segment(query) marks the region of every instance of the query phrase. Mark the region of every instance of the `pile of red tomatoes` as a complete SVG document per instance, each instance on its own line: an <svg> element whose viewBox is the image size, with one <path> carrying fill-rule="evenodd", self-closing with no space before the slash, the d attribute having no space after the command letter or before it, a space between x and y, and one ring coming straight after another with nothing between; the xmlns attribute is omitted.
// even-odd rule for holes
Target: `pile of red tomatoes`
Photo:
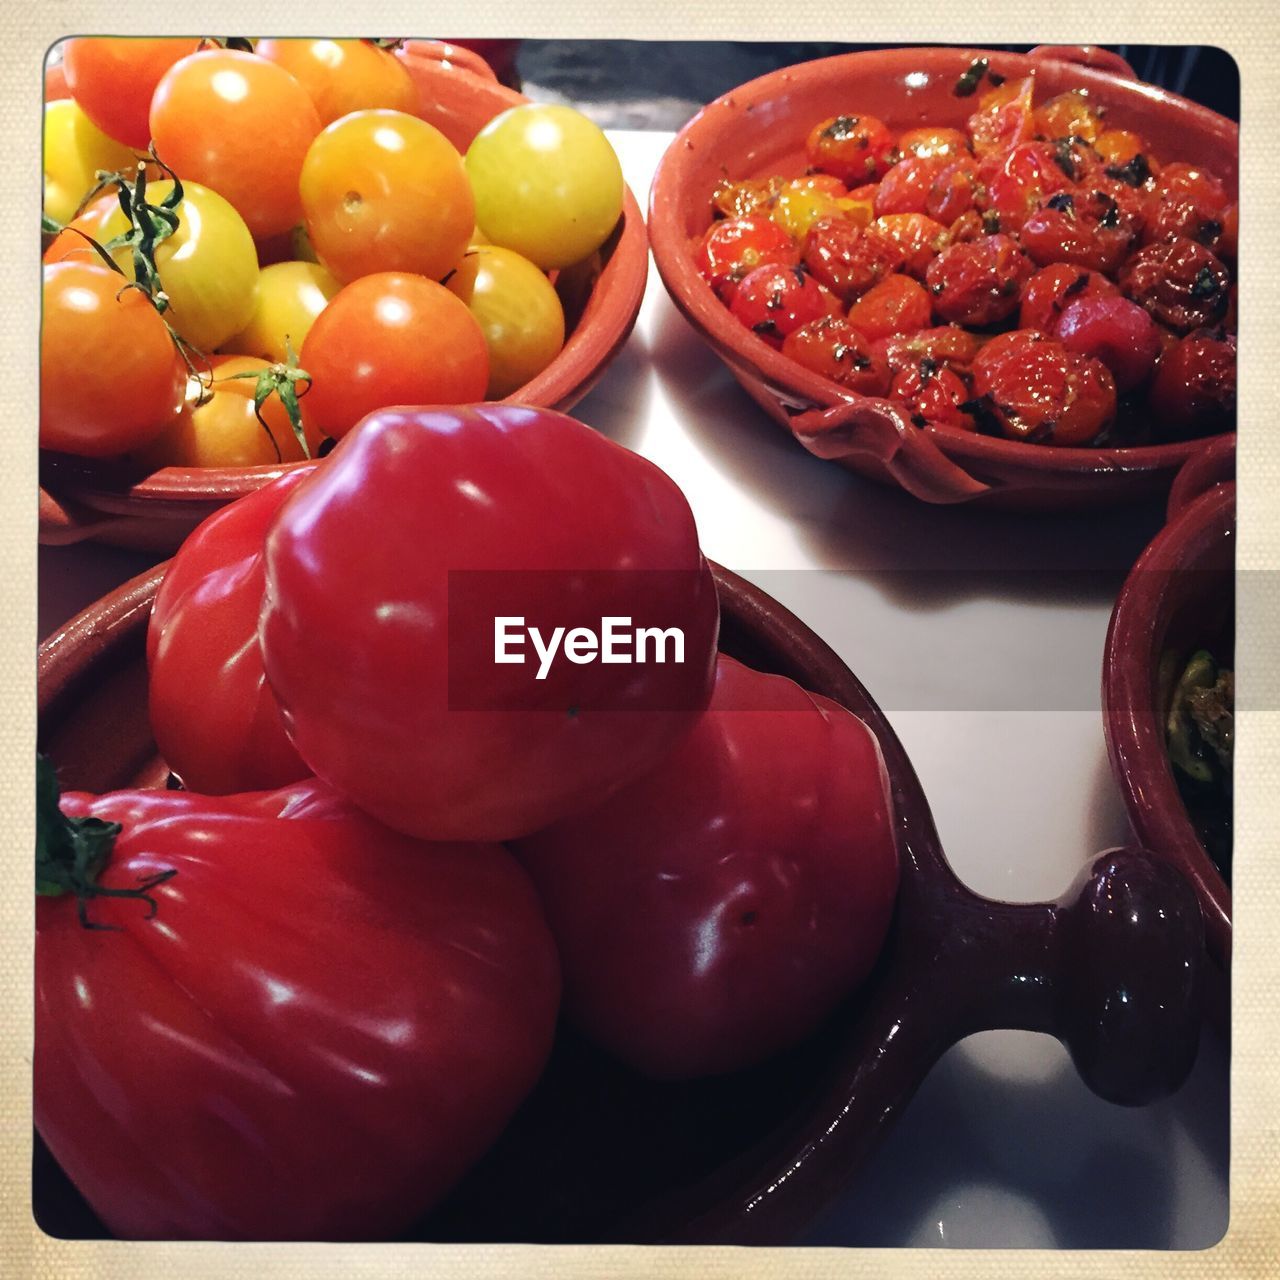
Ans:
<svg viewBox="0 0 1280 1280"><path fill-rule="evenodd" d="M697 248L698 268L736 318L781 353L853 392L900 401L914 422L1053 445L1129 445L1214 433L1234 426L1236 380L1235 263L1238 215L1234 192L1210 171L1177 161L1161 163L1136 133L1111 126L1084 91L1065 92L1037 106L1034 75L1005 81L977 63L955 88L963 97L985 87L965 130L924 126L897 134L873 116L843 115L816 123L806 143L807 172L801 177L724 182L712 198L717 217Z"/></svg>

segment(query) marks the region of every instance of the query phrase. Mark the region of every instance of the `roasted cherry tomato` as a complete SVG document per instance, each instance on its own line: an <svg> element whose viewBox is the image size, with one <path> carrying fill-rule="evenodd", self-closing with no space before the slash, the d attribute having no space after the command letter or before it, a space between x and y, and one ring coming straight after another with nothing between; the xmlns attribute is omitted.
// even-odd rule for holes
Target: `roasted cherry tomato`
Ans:
<svg viewBox="0 0 1280 1280"><path fill-rule="evenodd" d="M1031 213L1052 196L1068 190L1072 181L1061 167L1054 147L1044 142L1029 141L1018 145L1009 151L988 182L988 209L998 214L1001 231L1014 231L1021 227Z"/></svg>
<svg viewBox="0 0 1280 1280"><path fill-rule="evenodd" d="M718 184L712 195L712 205L716 212L728 218L738 218L755 212L765 207L769 201L782 187L783 179L778 176L763 180L723 181Z"/></svg>
<svg viewBox="0 0 1280 1280"><path fill-rule="evenodd" d="M1042 137L1052 140L1074 138L1089 143L1094 143L1103 131L1103 114L1090 103L1087 93L1077 90L1061 93L1047 101L1034 112L1033 122L1036 130Z"/></svg>
<svg viewBox="0 0 1280 1280"><path fill-rule="evenodd" d="M1067 305L1081 298L1118 295L1118 289L1110 280L1098 273L1065 263L1058 263L1043 268L1030 277L1023 289L1018 321L1019 329L1039 330L1052 334L1056 329L1058 318Z"/></svg>
<svg viewBox="0 0 1280 1280"><path fill-rule="evenodd" d="M893 135L882 121L872 116L838 115L822 122L811 131L806 142L806 155L810 166L821 172L835 175L851 187L879 179L890 167L895 148Z"/></svg>
<svg viewBox="0 0 1280 1280"><path fill-rule="evenodd" d="M885 360L876 356L868 339L844 317L823 316L800 327L788 335L782 346L783 354L811 370L822 375L859 394L878 397L887 391L889 380Z"/></svg>
<svg viewBox="0 0 1280 1280"><path fill-rule="evenodd" d="M899 879L888 783L877 742L864 723L840 706L779 676L763 675L721 656L711 708L653 771L609 800L519 843L515 851L535 879L563 960L566 1015L590 1037L632 1067L653 1077L679 1079L733 1071L756 1063L808 1036L868 975L886 936Z"/></svg>
<svg viewBox="0 0 1280 1280"><path fill-rule="evenodd" d="M949 226L973 208L977 191L977 177L972 163L965 159L947 165L939 169L934 178L926 199L925 212L932 218Z"/></svg>
<svg viewBox="0 0 1280 1280"><path fill-rule="evenodd" d="M961 374L968 374L982 344L976 336L959 326L950 325L924 329L912 333L893 335L874 345L877 353L882 355L890 370L895 375L926 360L935 365L944 365Z"/></svg>
<svg viewBox="0 0 1280 1280"><path fill-rule="evenodd" d="M904 268L910 275L923 279L932 260L950 243L950 233L947 227L922 214L890 214L879 218L871 225L875 232L897 243L906 255Z"/></svg>
<svg viewBox="0 0 1280 1280"><path fill-rule="evenodd" d="M460 154L438 129L417 117L396 111L368 110L346 115L325 128L310 146L301 169L300 188L306 231L319 260L343 282L380 271L412 272L438 281L457 266L475 228L475 205Z"/></svg>
<svg viewBox="0 0 1280 1280"><path fill-rule="evenodd" d="M771 198L766 207L770 216L796 243L802 243L814 223L819 220L843 216L842 200L826 191L788 182Z"/></svg>
<svg viewBox="0 0 1280 1280"><path fill-rule="evenodd" d="M1082 269L1107 274L1115 271L1129 250L1132 237L1125 228L1091 216L1073 194L1060 193L1049 200L1045 205L1030 212L1021 226L1019 239L1023 248L1036 264L1043 267L1057 263L1067 263Z"/></svg>
<svg viewBox="0 0 1280 1280"><path fill-rule="evenodd" d="M150 110L150 130L160 159L183 179L190 179L214 189L235 207L255 236L268 236L287 231L301 220L302 206L298 185L305 155L322 126L319 115L302 85L284 69L253 54L218 47L192 54L171 66L157 86Z"/></svg>
<svg viewBox="0 0 1280 1280"><path fill-rule="evenodd" d="M756 267L772 264L795 267L800 261L800 252L795 242L782 227L765 213L758 212L714 222L702 240L697 259L698 270L726 303L730 302L739 282Z"/></svg>
<svg viewBox="0 0 1280 1280"><path fill-rule="evenodd" d="M923 213L927 210L929 196L938 175L954 166L953 160L946 155L908 156L892 167L878 185L873 207L877 215Z"/></svg>
<svg viewBox="0 0 1280 1280"><path fill-rule="evenodd" d="M339 292L315 320L302 348L300 363L313 380L301 403L303 420L316 438L341 438L367 414L390 405L467 404L484 398L489 376L489 358L483 330L462 301L442 285L417 274L379 273L354 281Z"/></svg>
<svg viewBox="0 0 1280 1280"><path fill-rule="evenodd" d="M969 139L963 132L952 128L925 126L906 131L899 136L897 146L903 156L915 156L923 158L946 157L953 160L959 157L971 154Z"/></svg>
<svg viewBox="0 0 1280 1280"><path fill-rule="evenodd" d="M257 278L254 293L254 308L248 324L220 346L223 351L255 356L275 362L285 362L290 346L296 355L300 350L315 320L341 288L341 283L324 267L316 263L301 261L283 261L263 268Z"/></svg>
<svg viewBox="0 0 1280 1280"><path fill-rule="evenodd" d="M869 227L862 229L843 219L823 219L813 225L805 245L803 255L804 265L815 279L846 303L851 302L880 281L906 265L907 251L895 240Z"/></svg>
<svg viewBox="0 0 1280 1280"><path fill-rule="evenodd" d="M1023 286L1033 273L1034 267L1015 240L1005 235L990 235L969 243L951 244L928 267L926 278L935 311L942 320L982 327L1005 319L1017 311Z"/></svg>
<svg viewBox="0 0 1280 1280"><path fill-rule="evenodd" d="M402 62L390 51L364 39L340 39L271 38L257 41L254 52L259 56L277 64L293 75L308 93L319 115L322 125L327 125L351 112L381 108L414 114L420 107L420 97L414 81Z"/></svg>
<svg viewBox="0 0 1280 1280"><path fill-rule="evenodd" d="M1227 308L1230 276L1224 264L1211 251L1189 239L1183 238L1164 243L1149 245L1136 252L1124 265L1119 279L1123 292L1148 310L1154 318L1180 334L1209 325L1223 316Z"/></svg>
<svg viewBox="0 0 1280 1280"><path fill-rule="evenodd" d="M1020 143L1031 139L1034 133L1034 75L1018 80L1009 80L988 92L980 99L978 110L969 118L968 126L974 152L979 155L1003 155Z"/></svg>
<svg viewBox="0 0 1280 1280"><path fill-rule="evenodd" d="M434 1205L497 1138L542 1072L553 1041L560 979L555 947L529 879L506 851L492 844L427 844L397 836L312 781L271 792L219 798L158 789L63 797L64 812L97 841L93 876L69 870L56 856L37 863L34 1117L48 1148L110 1232L126 1240L358 1240L394 1238ZM47 848L72 848L71 833L47 834L61 821L52 781L38 795Z"/></svg>
<svg viewBox="0 0 1280 1280"><path fill-rule="evenodd" d="M652 464L563 414L516 405L490 404L458 409L387 410L369 418L324 461L283 506L266 540L267 585L260 634L267 675L285 712L293 743L313 770L388 825L425 838L509 838L524 835L602 798L659 763L704 707L711 691L719 616L714 583L700 552L692 514L677 487ZM604 618L628 618L635 628L679 629L684 659L608 664L558 657L541 666L526 636L524 663L495 660L497 618L519 618L549 639L556 627L602 630Z"/></svg>
<svg viewBox="0 0 1280 1280"><path fill-rule="evenodd" d="M741 281L734 295L730 310L735 317L765 341L779 348L787 335L820 316L839 314L839 302L801 267L788 267L774 264L756 268Z"/></svg>
<svg viewBox="0 0 1280 1280"><path fill-rule="evenodd" d="M1075 299L1066 306L1058 319L1055 333L1066 349L1101 360L1111 372L1120 393L1130 392L1149 378L1161 349L1158 328L1148 313L1134 302L1117 296L1095 296Z"/></svg>
<svg viewBox="0 0 1280 1280"><path fill-rule="evenodd" d="M972 394L964 380L954 370L924 358L898 373L893 380L890 396L905 405L913 423L920 427L932 424L968 431L977 429L973 417L962 406L971 400Z"/></svg>
<svg viewBox="0 0 1280 1280"><path fill-rule="evenodd" d="M1195 330L1162 355L1149 396L1149 404L1163 434L1174 436L1209 433L1233 429L1235 423L1237 375L1236 337L1220 330Z"/></svg>
<svg viewBox="0 0 1280 1280"><path fill-rule="evenodd" d="M1104 129L1093 141L1093 147L1100 161L1108 168L1121 168L1132 163L1138 156L1146 154L1146 145L1141 136L1131 131L1120 129Z"/></svg>
<svg viewBox="0 0 1280 1280"><path fill-rule="evenodd" d="M43 448L91 457L119 455L148 443L178 416L185 398L186 370L164 322L149 299L127 285L127 279L104 266L71 259L44 267L41 323L39 444Z"/></svg>
<svg viewBox="0 0 1280 1280"><path fill-rule="evenodd" d="M848 314L849 323L871 341L897 334L916 332L930 326L932 311L929 294L916 280L904 275L892 275L871 288L854 303Z"/></svg>

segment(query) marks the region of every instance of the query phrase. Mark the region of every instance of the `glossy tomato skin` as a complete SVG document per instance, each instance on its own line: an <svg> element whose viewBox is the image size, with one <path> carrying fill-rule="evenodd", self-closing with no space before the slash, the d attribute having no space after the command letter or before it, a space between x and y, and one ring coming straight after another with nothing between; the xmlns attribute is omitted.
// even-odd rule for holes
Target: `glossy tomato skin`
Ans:
<svg viewBox="0 0 1280 1280"><path fill-rule="evenodd" d="M276 699L266 680L256 632L265 583L263 548L268 525L306 473L296 470L225 507L203 522L185 541L166 570L154 604L147 631L148 703L151 726L162 757L189 790L214 795L271 789L307 777L310 772L290 743Z"/></svg>
<svg viewBox="0 0 1280 1280"><path fill-rule="evenodd" d="M839 115L819 123L810 133L806 142L806 156L811 167L821 172L836 176L851 188L879 179L890 168L894 150L893 135L883 121L873 116Z"/></svg>
<svg viewBox="0 0 1280 1280"><path fill-rule="evenodd" d="M285 362L290 346L296 355L300 351L314 321L341 288L341 283L325 268L315 262L286 260L261 268L256 281L253 310L246 325L221 345L221 351L258 357L275 362Z"/></svg>
<svg viewBox="0 0 1280 1280"><path fill-rule="evenodd" d="M975 326L985 326L1004 320L1018 310L1022 287L1034 272L1033 264L1010 236L996 234L966 243L953 244L943 250L929 265L926 278L933 300L933 308L941 320Z"/></svg>
<svg viewBox="0 0 1280 1280"><path fill-rule="evenodd" d="M286 37L259 40L254 47L256 55L282 66L301 83L311 98L324 126L353 111L381 108L412 113L420 108L420 97L415 83L401 61L390 51L364 39L318 39Z"/></svg>
<svg viewBox="0 0 1280 1280"><path fill-rule="evenodd" d="M651 773L606 802L516 844L516 852L538 886L564 966L566 1015L594 1040L636 1070L666 1080L710 1075L749 1067L805 1037L867 976L886 936L897 888L898 868L886 775L877 743L865 725L845 709L780 677L757 673L721 655L712 705L686 739Z"/></svg>
<svg viewBox="0 0 1280 1280"><path fill-rule="evenodd" d="M807 368L824 376L861 395L880 396L888 389L889 375L885 360L876 353L872 343L843 316L823 316L790 333L782 345L782 353Z"/></svg>
<svg viewBox="0 0 1280 1280"><path fill-rule="evenodd" d="M267 670L299 753L317 774L392 827L426 838L506 839L528 833L621 786L660 761L710 697L718 619L716 595L687 503L673 483L654 466L561 413L506 404L453 409L389 410L366 419L289 499L270 530L266 546L267 589L259 634ZM494 663L495 616L527 616L547 636L556 625L600 627L604 616L624 616L684 632L685 661L636 665L556 662L541 681L530 664Z"/></svg>
<svg viewBox="0 0 1280 1280"><path fill-rule="evenodd" d="M925 358L898 373L893 380L890 396L904 404L914 425L923 427L931 423L972 432L977 428L973 416L960 407L971 399L971 393L966 383L954 370Z"/></svg>
<svg viewBox="0 0 1280 1280"><path fill-rule="evenodd" d="M1066 263L1056 263L1038 271L1024 284L1018 318L1018 327L1052 333L1062 312L1075 301L1088 297L1118 295L1118 288L1101 274Z"/></svg>
<svg viewBox="0 0 1280 1280"><path fill-rule="evenodd" d="M789 334L822 316L837 314L840 309L837 299L801 267L770 264L753 269L737 286L730 308L731 313L762 340L779 349Z"/></svg>
<svg viewBox="0 0 1280 1280"><path fill-rule="evenodd" d="M1162 355L1150 392L1149 403L1160 427L1167 435L1202 434L1231 429L1235 422L1237 386L1236 337L1221 330L1196 330L1184 337Z"/></svg>
<svg viewBox="0 0 1280 1280"><path fill-rule="evenodd" d="M95 185L97 171L131 171L136 163L133 151L103 134L73 99L65 98L46 103L44 110L43 145L43 209L46 214L63 224L72 220L86 195Z"/></svg>
<svg viewBox="0 0 1280 1280"><path fill-rule="evenodd" d="M86 931L66 896L37 901L34 1119L50 1150L112 1233L126 1239L294 1240L383 1238L401 1232L444 1193L489 1146L539 1076L551 1044L558 1002L558 962L529 880L505 851L490 845L428 845L394 835L311 781L274 792L211 798L180 792L146 791L64 796L64 810L124 825L99 883L133 889L141 877L172 869L178 874L155 889L155 917L138 900L95 898L88 905L90 919L120 931Z"/></svg>
<svg viewBox="0 0 1280 1280"><path fill-rule="evenodd" d="M1078 299L1070 303L1057 320L1056 335L1068 350L1100 359L1110 369L1120 393L1131 391L1143 384L1150 377L1161 348L1158 327L1147 312L1135 303L1117 296Z"/></svg>
<svg viewBox="0 0 1280 1280"><path fill-rule="evenodd" d="M908 251L901 243L871 226L861 228L846 219L823 219L814 224L804 246L803 263L814 278L846 303L850 303L882 280L906 266Z"/></svg>
<svg viewBox="0 0 1280 1280"><path fill-rule="evenodd" d="M1228 306L1230 275L1223 263L1207 248L1185 237L1143 247L1126 262L1120 276L1120 284L1124 294L1141 305L1158 321L1180 334L1211 325L1225 315Z"/></svg>
<svg viewBox="0 0 1280 1280"><path fill-rule="evenodd" d="M897 274L887 277L864 294L853 304L848 315L849 323L871 342L897 334L912 333L928 327L931 320L931 308L929 295L920 283L908 276Z"/></svg>
<svg viewBox="0 0 1280 1280"><path fill-rule="evenodd" d="M755 268L769 264L792 266L799 264L800 252L795 242L782 227L765 213L752 213L717 221L709 228L699 246L697 264L699 272L726 303L730 303L739 282Z"/></svg>

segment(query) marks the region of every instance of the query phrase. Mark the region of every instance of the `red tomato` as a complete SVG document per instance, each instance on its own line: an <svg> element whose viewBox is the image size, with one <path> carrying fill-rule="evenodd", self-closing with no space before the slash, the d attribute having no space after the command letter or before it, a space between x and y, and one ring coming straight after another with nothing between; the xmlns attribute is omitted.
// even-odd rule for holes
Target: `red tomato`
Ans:
<svg viewBox="0 0 1280 1280"><path fill-rule="evenodd" d="M75 257L44 267L41 332L39 444L43 448L90 457L119 455L146 444L175 420L183 405L187 372L165 324L149 299L128 286L127 278L108 268Z"/></svg>
<svg viewBox="0 0 1280 1280"><path fill-rule="evenodd" d="M893 166L878 185L873 207L877 216L896 214L925 213L930 192L938 175L953 167L953 161L945 155L923 157L909 156Z"/></svg>
<svg viewBox="0 0 1280 1280"><path fill-rule="evenodd" d="M898 148L903 156L915 156L926 158L943 156L953 160L971 153L969 138L962 132L953 128L926 126L906 131L899 136Z"/></svg>
<svg viewBox="0 0 1280 1280"><path fill-rule="evenodd" d="M906 255L905 270L914 277L923 278L930 263L950 242L950 234L947 227L921 213L891 214L879 218L871 225L875 232L898 244Z"/></svg>
<svg viewBox="0 0 1280 1280"><path fill-rule="evenodd" d="M1074 299L1063 311L1056 326L1056 335L1067 350L1100 359L1110 370L1120 394L1135 389L1149 378L1161 349L1158 327L1147 312L1135 303L1117 296L1100 297Z"/></svg>
<svg viewBox="0 0 1280 1280"><path fill-rule="evenodd" d="M1065 307L1075 300L1098 296L1115 296L1119 291L1114 284L1098 273L1064 263L1058 263L1039 270L1029 279L1023 289L1018 322L1019 328L1038 330L1051 334L1056 328L1058 318Z"/></svg>
<svg viewBox="0 0 1280 1280"><path fill-rule="evenodd" d="M939 365L944 365L962 374L968 374L981 346L980 339L960 326L940 326L921 330L910 334L894 335L875 345L875 350L883 357L892 373L897 374L926 360Z"/></svg>
<svg viewBox="0 0 1280 1280"><path fill-rule="evenodd" d="M118 893L149 893L155 914L137 897L90 897L83 904L89 919L118 933L82 928L72 895L39 898L36 917L35 1122L49 1149L112 1233L126 1239L375 1240L402 1231L444 1194L493 1142L542 1072L553 1038L560 986L555 948L529 880L505 851L493 845L427 845L389 832L312 781L275 792L212 799L184 792L142 791L64 797L65 813L122 824L97 884ZM51 871L37 864L37 882L49 885Z"/></svg>
<svg viewBox="0 0 1280 1280"><path fill-rule="evenodd" d="M66 42L64 64L68 89L88 117L109 137L143 152L151 143L150 106L156 87L169 68L200 46L199 38L153 38L122 37L118 38L78 38Z"/></svg>
<svg viewBox="0 0 1280 1280"><path fill-rule="evenodd" d="M1019 144L1009 151L988 183L988 208L998 214L1001 230L1015 230L1023 224L1029 214L1051 195L1068 190L1072 183L1059 164L1055 148L1050 144L1032 141Z"/></svg>
<svg viewBox="0 0 1280 1280"><path fill-rule="evenodd" d="M714 583L699 550L692 514L676 486L653 465L561 413L512 405L490 404L464 409L386 411L366 420L288 500L269 533L266 550L267 589L260 631L265 666L300 754L316 773L388 825L425 838L508 838L527 834L625 784L660 760L710 698L718 620ZM556 627L601 629L605 617L630 617L634 625L682 631L684 660L609 665L556 659L541 679L538 662L495 662L495 618L521 616L547 638Z"/></svg>
<svg viewBox="0 0 1280 1280"><path fill-rule="evenodd" d="M814 278L846 303L851 302L887 276L903 268L907 260L907 251L897 241L870 227L862 229L843 219L823 219L813 224L805 244L803 258L804 264Z"/></svg>
<svg viewBox="0 0 1280 1280"><path fill-rule="evenodd" d="M1060 94L1049 100L1034 112L1034 126L1043 137L1050 139L1076 138L1089 143L1094 142L1102 131L1102 112L1093 107L1086 95L1078 91L1069 91Z"/></svg>
<svg viewBox="0 0 1280 1280"><path fill-rule="evenodd" d="M772 264L795 266L800 260L799 249L787 232L765 213L754 213L714 222L704 236L697 257L698 270L726 303L730 302L739 282L756 267Z"/></svg>
<svg viewBox="0 0 1280 1280"><path fill-rule="evenodd" d="M755 269L742 279L734 293L730 311L737 319L770 345L780 348L786 337L798 328L824 315L839 314L839 301L801 267L770 264Z"/></svg>
<svg viewBox="0 0 1280 1280"><path fill-rule="evenodd" d="M1156 320L1181 334L1210 325L1222 318L1227 309L1230 277L1226 267L1210 250L1185 237L1164 243L1150 245L1141 249L1126 262L1120 276L1121 288L1126 295L1147 309Z"/></svg>
<svg viewBox="0 0 1280 1280"><path fill-rule="evenodd" d="M845 318L836 316L824 316L790 333L783 342L782 351L785 356L859 394L871 396L881 396L888 388L888 373L883 359L877 358L868 339Z"/></svg>
<svg viewBox="0 0 1280 1280"><path fill-rule="evenodd" d="M605 803L519 843L516 852L538 885L563 960L566 1013L586 1034L635 1069L659 1078L687 1078L731 1071L754 1064L804 1038L867 977L886 935L898 886L898 865L887 780L876 739L859 719L828 699L807 693L787 679L755 672L721 656L711 708L656 769Z"/></svg>
<svg viewBox="0 0 1280 1280"><path fill-rule="evenodd" d="M806 142L806 153L810 166L821 172L835 175L851 188L880 178L890 167L895 149L893 135L882 121L872 116L840 115L821 122L811 131Z"/></svg>
<svg viewBox="0 0 1280 1280"><path fill-rule="evenodd" d="M1044 266L1065 262L1086 270L1107 274L1118 268L1133 241L1130 232L1121 224L1109 225L1110 219L1090 216L1084 204L1078 204L1073 196L1063 193L1054 197L1044 206L1033 210L1023 221L1019 235L1021 245L1037 265Z"/></svg>
<svg viewBox="0 0 1280 1280"><path fill-rule="evenodd" d="M949 226L973 207L977 191L977 178L972 162L961 160L947 165L938 171L932 183L926 200L925 211L930 217Z"/></svg>
<svg viewBox="0 0 1280 1280"><path fill-rule="evenodd" d="M389 50L365 39L330 39L274 38L257 40L254 51L257 55L279 65L295 77L309 94L324 126L354 111L381 108L411 113L420 109L420 97L414 81L402 62Z"/></svg>
<svg viewBox="0 0 1280 1280"><path fill-rule="evenodd" d="M312 378L312 385L300 401L303 419L311 438L341 438L367 414L388 406L468 403L484 399L489 377L489 359L483 331L464 303L445 287L422 276L380 272L352 282L335 295L317 317L303 345L298 361Z"/></svg>
<svg viewBox="0 0 1280 1280"><path fill-rule="evenodd" d="M854 303L848 315L849 323L871 341L897 334L911 333L927 327L931 324L931 307L929 295L918 282L905 275L891 275L873 287Z"/></svg>
<svg viewBox="0 0 1280 1280"><path fill-rule="evenodd" d="M160 159L180 176L208 186L226 199L240 214L255 237L269 237L292 229L303 216L298 182L307 150L321 129L321 120L304 87L284 69L253 54L218 47L192 54L171 66L157 86L150 108L150 130Z"/></svg>
<svg viewBox="0 0 1280 1280"><path fill-rule="evenodd" d="M942 320L982 327L1005 319L1017 312L1022 287L1034 272L1033 265L1014 240L1004 235L990 235L975 241L948 246L929 266L926 277L936 313Z"/></svg>
<svg viewBox="0 0 1280 1280"><path fill-rule="evenodd" d="M265 583L263 549L267 528L287 496L308 473L295 471L214 513L187 538L168 567L153 605L147 637L149 719L161 756L189 790L211 795L271 789L305 777L310 773L290 743L276 699L266 681L256 631Z"/></svg>
<svg viewBox="0 0 1280 1280"><path fill-rule="evenodd" d="M1019 143L1029 140L1034 133L1034 117L1033 102L1035 77L1030 75L1020 80L1010 80L991 90L980 99L978 111L969 118L968 125L974 152L979 155L1003 155Z"/></svg>
<svg viewBox="0 0 1280 1280"><path fill-rule="evenodd" d="M1204 434L1231 429L1235 424L1237 384L1236 337L1218 330L1197 330L1186 336L1161 357L1149 397L1149 403L1158 425L1166 435Z"/></svg>
<svg viewBox="0 0 1280 1280"><path fill-rule="evenodd" d="M913 423L920 427L933 424L974 432L976 424L970 413L960 407L972 398L966 383L955 371L926 358L896 374L891 389L891 396L905 405Z"/></svg>

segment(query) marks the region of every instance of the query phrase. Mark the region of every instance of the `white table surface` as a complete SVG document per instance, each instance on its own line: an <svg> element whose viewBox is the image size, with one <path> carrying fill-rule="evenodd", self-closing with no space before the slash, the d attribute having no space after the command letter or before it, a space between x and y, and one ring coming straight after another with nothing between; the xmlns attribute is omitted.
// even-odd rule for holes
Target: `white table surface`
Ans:
<svg viewBox="0 0 1280 1280"><path fill-rule="evenodd" d="M634 336L576 415L662 466L684 490L695 512L706 554L752 580L789 607L834 647L880 703L909 752L928 796L948 856L960 877L979 893L1020 902L1057 897L1093 853L1129 838L1124 812L1108 771L1098 703L1101 654L1111 603L1128 567L1162 521L1159 504L1116 514L1031 517L927 506L809 456L756 407L677 313L653 270ZM940 1061L887 1139L805 1241L812 1244L1155 1248L1201 1248L1216 1242L1227 1228L1228 1058L1223 1045L1207 1031L1192 1079L1176 1097L1144 1109L1113 1108L1087 1092L1057 1041L1031 1033L990 1032L965 1040ZM88 546L40 549L39 622L42 637L103 593L153 562L143 554ZM669 133L613 132L628 182L643 202Z"/></svg>

